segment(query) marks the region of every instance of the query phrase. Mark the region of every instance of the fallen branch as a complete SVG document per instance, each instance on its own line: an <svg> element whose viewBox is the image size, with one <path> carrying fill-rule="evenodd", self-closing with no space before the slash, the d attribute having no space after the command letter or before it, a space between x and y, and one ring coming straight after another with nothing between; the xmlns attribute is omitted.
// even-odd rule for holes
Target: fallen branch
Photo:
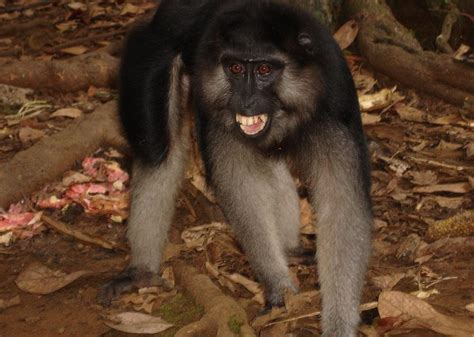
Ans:
<svg viewBox="0 0 474 337"><path fill-rule="evenodd" d="M190 324L180 329L174 337L197 337L201 336L212 337L229 337L233 336L248 337L256 337L255 333L248 323L246 313L242 307L231 297L226 295L210 280L208 276L199 273L195 268L188 266L181 262L176 262L173 268L177 282L186 289L198 304L203 305L206 314L198 321Z"/></svg>
<svg viewBox="0 0 474 337"><path fill-rule="evenodd" d="M359 49L375 69L406 85L426 92L441 98L451 103L474 110L474 69L465 64L455 62L450 55L440 54L423 50L418 42L409 31L395 19L390 9L384 1L376 0L355 0L347 2L347 8L352 16L359 18L360 31L357 40Z"/></svg>
<svg viewBox="0 0 474 337"><path fill-rule="evenodd" d="M77 160L86 156L102 146L113 146L123 150L127 148L126 143L120 132L120 128L117 115L115 102L110 102L100 107L90 114L83 117L65 129L51 136L44 138L30 148L17 154L7 163L0 165L0 207L6 209L10 204L39 189L47 183L59 177L68 169L74 166Z"/></svg>
<svg viewBox="0 0 474 337"><path fill-rule="evenodd" d="M49 217L43 214L41 217L42 221L49 227L63 234L73 237L78 240L87 243L95 245L106 249L113 250L121 250L127 252L129 251L124 245L111 241L106 240L102 238L85 233L74 229L62 222Z"/></svg>
<svg viewBox="0 0 474 337"><path fill-rule="evenodd" d="M436 40L436 44L439 50L445 53L451 54L454 52L452 48L449 44L449 39L450 41L453 26L459 18L460 14L459 10L453 3L449 3L450 9L446 15L444 19L440 35L437 36Z"/></svg>
<svg viewBox="0 0 474 337"><path fill-rule="evenodd" d="M26 88L39 89L50 89L62 92L72 92L80 90L86 90L92 85L99 87L114 87L116 79L119 60L116 58L106 53L96 52L86 54L63 60L57 60L43 61L33 60L19 61L17 60L9 61L0 65L0 83Z"/></svg>
<svg viewBox="0 0 474 337"><path fill-rule="evenodd" d="M474 170L474 166L463 166L450 164L441 162L436 160L425 158L416 157L408 154L404 157L407 159L413 161L416 163L421 164L438 167L457 171Z"/></svg>
<svg viewBox="0 0 474 337"><path fill-rule="evenodd" d="M313 312L296 316L297 317L292 317L285 319L268 323L263 326L265 327L291 322L302 319L307 318L313 317L320 316L321 312L322 311L315 311ZM359 311L362 312L372 310L378 307L378 302L368 302L370 303L365 303L360 305L359 307Z"/></svg>

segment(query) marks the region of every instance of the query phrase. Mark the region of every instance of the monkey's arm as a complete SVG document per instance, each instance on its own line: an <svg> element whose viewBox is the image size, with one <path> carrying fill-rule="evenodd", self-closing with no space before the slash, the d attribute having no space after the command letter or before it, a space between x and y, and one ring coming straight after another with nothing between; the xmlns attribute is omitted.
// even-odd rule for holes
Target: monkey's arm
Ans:
<svg viewBox="0 0 474 337"><path fill-rule="evenodd" d="M355 337L359 320L358 307L370 253L372 216L369 195L370 182L365 147L362 134L355 136L342 126L331 125L321 129L315 144L315 157L306 166L306 177L309 184L311 201L318 218L317 254L319 277L321 288L323 310L322 315L323 336L340 336Z"/></svg>
<svg viewBox="0 0 474 337"><path fill-rule="evenodd" d="M205 148L209 158L207 170L216 195L227 219L233 228L258 279L265 285L267 306L281 305L283 301L283 293L284 289L297 290L290 277L287 264L285 248L291 248L298 243L298 206L296 192L286 195L278 195L292 183L291 176L284 163L271 160L263 157L255 151L246 149L234 138L228 134L214 131L208 133ZM276 209L285 207L292 208L281 219L277 218ZM289 221L279 226L279 221Z"/></svg>

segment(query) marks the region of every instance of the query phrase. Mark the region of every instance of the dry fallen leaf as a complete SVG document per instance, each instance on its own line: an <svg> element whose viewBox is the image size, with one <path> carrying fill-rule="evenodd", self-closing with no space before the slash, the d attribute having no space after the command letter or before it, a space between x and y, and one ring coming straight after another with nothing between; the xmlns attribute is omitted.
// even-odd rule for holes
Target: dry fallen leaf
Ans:
<svg viewBox="0 0 474 337"><path fill-rule="evenodd" d="M393 101L392 97L393 93L391 89L382 89L382 90L373 94L368 94L359 96L359 102L361 111L369 112L382 109L390 105Z"/></svg>
<svg viewBox="0 0 474 337"><path fill-rule="evenodd" d="M228 287L231 291L235 291L235 287L234 284L238 284L242 286L255 296L251 299L258 303L263 305L265 303L264 296L263 288L259 283L249 279L243 275L235 273L231 274L225 272L221 270L216 266L209 262L206 262L206 268L209 273L214 277L220 281L224 286ZM225 281L229 281L232 283L227 282Z"/></svg>
<svg viewBox="0 0 474 337"><path fill-rule="evenodd" d="M81 117L82 113L83 112L79 109L75 108L61 108L63 109L56 110L56 111L52 113L50 117L66 117L75 119L76 118Z"/></svg>
<svg viewBox="0 0 474 337"><path fill-rule="evenodd" d="M420 123L429 123L437 125L456 125L463 126L472 127L472 122L468 122L461 120L460 116L454 115L445 115L438 117L427 114L426 112L413 107L402 104L397 104L395 109L399 116L402 120Z"/></svg>
<svg viewBox="0 0 474 337"><path fill-rule="evenodd" d="M349 47L353 42L357 36L359 31L359 27L357 21L353 20L350 20L343 25L335 32L333 36L339 45L341 49L342 50L343 50Z"/></svg>
<svg viewBox="0 0 474 337"><path fill-rule="evenodd" d="M361 325L359 328L360 332L362 332L364 336L369 337L380 337L380 335L377 331L377 329L373 326L365 325Z"/></svg>
<svg viewBox="0 0 474 337"><path fill-rule="evenodd" d="M156 300L159 297L155 294L145 293L131 293L125 295L121 297L120 302L125 305L132 305L135 311L139 311L143 310L146 314L151 314Z"/></svg>
<svg viewBox="0 0 474 337"><path fill-rule="evenodd" d="M20 273L15 281L16 285L22 290L34 294L48 294L56 291L68 285L82 276L93 274L91 271L79 271L68 274L58 270L53 270L40 263L36 262L31 264Z"/></svg>
<svg viewBox="0 0 474 337"><path fill-rule="evenodd" d="M461 144L450 142L446 142L448 141L441 140L438 144L434 149L435 150L439 152L454 151L459 149L463 147L463 145Z"/></svg>
<svg viewBox="0 0 474 337"><path fill-rule="evenodd" d="M198 226L193 227L187 229L182 232L181 237L185 243L187 248L192 249L202 250L205 244L210 242L215 235L216 232L220 231L224 231L228 230L229 226L224 223L215 222L209 224Z"/></svg>
<svg viewBox="0 0 474 337"><path fill-rule="evenodd" d="M264 303L264 295L263 291L262 286L258 283L249 279L242 275L237 273L229 274L224 273L223 275L234 283L242 285L242 286L255 295L254 300L259 303L262 304Z"/></svg>
<svg viewBox="0 0 474 337"><path fill-rule="evenodd" d="M413 107L407 106L403 104L397 104L395 108L396 111L401 119L403 120L415 122L425 122L426 118L426 114L422 111Z"/></svg>
<svg viewBox="0 0 474 337"><path fill-rule="evenodd" d="M427 290L419 290L411 292L410 294L418 298L419 299L427 299L433 295L437 295L441 293L436 289L434 288Z"/></svg>
<svg viewBox="0 0 474 337"><path fill-rule="evenodd" d="M129 333L140 334L156 334L166 330L174 326L173 325L163 320L162 318L135 312L126 312L113 315L106 317L110 320L105 322L106 325L116 330Z"/></svg>
<svg viewBox="0 0 474 337"><path fill-rule="evenodd" d="M80 45L81 46L77 46L61 49L61 51L67 54L75 55L75 56L84 54L88 49L87 47Z"/></svg>
<svg viewBox="0 0 474 337"><path fill-rule="evenodd" d="M413 188L413 192L418 193L427 193L448 192L462 194L470 192L472 189L471 185L467 182L459 182L461 183L441 184L428 186L418 187Z"/></svg>
<svg viewBox="0 0 474 337"><path fill-rule="evenodd" d="M61 32L65 32L67 31L76 29L77 25L77 22L73 20L71 20L55 25L55 27Z"/></svg>
<svg viewBox="0 0 474 337"><path fill-rule="evenodd" d="M456 209L460 208L464 202L465 199L462 197L449 197L435 196L434 196L427 197L427 200L432 200L438 204L440 206L445 208Z"/></svg>
<svg viewBox="0 0 474 337"><path fill-rule="evenodd" d="M414 296L400 292L394 291L388 291L382 292L379 298L378 310L381 318L402 318L404 322L409 322L410 328L426 328L445 335L465 337L474 335L474 320L461 317L448 316L440 313L433 308L430 304Z"/></svg>
<svg viewBox="0 0 474 337"><path fill-rule="evenodd" d="M283 317L286 315L286 308L284 307L272 307L271 311L266 314L258 316L252 323L252 327L253 327L258 330L260 328L267 325L270 322Z"/></svg>
<svg viewBox="0 0 474 337"><path fill-rule="evenodd" d="M438 179L436 172L429 170L425 170L427 171L420 171L422 172L414 171L410 171L409 173L412 177L412 178L411 182L416 185L424 186L429 185L433 185L437 183Z"/></svg>
<svg viewBox="0 0 474 337"><path fill-rule="evenodd" d="M314 291L302 292L295 294L288 292L285 295L285 307L288 312L288 316L292 317L314 312L316 307L317 309L320 304L320 292L317 290L312 290Z"/></svg>
<svg viewBox="0 0 474 337"><path fill-rule="evenodd" d="M88 8L86 4L79 2L72 2L68 4L67 3L67 8L68 7L74 10L83 12L87 11Z"/></svg>
<svg viewBox="0 0 474 337"><path fill-rule="evenodd" d="M174 273L172 267L166 267L163 271L162 276L163 280L165 280L170 286L175 287L175 278Z"/></svg>
<svg viewBox="0 0 474 337"><path fill-rule="evenodd" d="M465 309L471 313L474 313L474 303L471 303L467 305L466 304Z"/></svg>
<svg viewBox="0 0 474 337"><path fill-rule="evenodd" d="M474 237L458 237L456 238L443 238L432 243L428 244L421 244L418 249L416 253L416 257L420 258L430 254L435 254L438 256L442 256L447 254L466 253L474 252Z"/></svg>
<svg viewBox="0 0 474 337"><path fill-rule="evenodd" d="M18 136L20 140L23 144L27 143L31 141L35 141L45 136L45 132L44 131L28 127L24 127L19 130Z"/></svg>
<svg viewBox="0 0 474 337"><path fill-rule="evenodd" d="M17 295L12 298L8 299L0 299L0 311L1 311L8 308L21 304L21 301L20 296Z"/></svg>
<svg viewBox="0 0 474 337"><path fill-rule="evenodd" d="M377 82L374 78L373 76L365 74L361 72L356 72L358 73L353 74L355 84L358 91L358 94L361 95L365 94L371 91Z"/></svg>
<svg viewBox="0 0 474 337"><path fill-rule="evenodd" d="M474 159L474 141L472 141L465 146L466 154L467 159Z"/></svg>
<svg viewBox="0 0 474 337"><path fill-rule="evenodd" d="M135 14L141 14L145 11L143 9L131 3L125 3L124 7L123 7L121 12L120 15Z"/></svg>
<svg viewBox="0 0 474 337"><path fill-rule="evenodd" d="M372 278L372 283L380 289L385 290L391 290L398 282L404 278L406 274L404 273L393 273L395 274L386 275L376 276Z"/></svg>
<svg viewBox="0 0 474 337"><path fill-rule="evenodd" d="M381 117L377 115L374 115L362 112L361 115L363 125L370 125L378 123L381 121Z"/></svg>
<svg viewBox="0 0 474 337"><path fill-rule="evenodd" d="M9 231L11 232L1 233L0 236L0 245L9 246L13 240L13 232Z"/></svg>
<svg viewBox="0 0 474 337"><path fill-rule="evenodd" d="M452 56L453 58L454 59L458 61L465 61L467 57L466 55L469 51L471 49L470 46L463 44L461 44L457 50L456 50Z"/></svg>

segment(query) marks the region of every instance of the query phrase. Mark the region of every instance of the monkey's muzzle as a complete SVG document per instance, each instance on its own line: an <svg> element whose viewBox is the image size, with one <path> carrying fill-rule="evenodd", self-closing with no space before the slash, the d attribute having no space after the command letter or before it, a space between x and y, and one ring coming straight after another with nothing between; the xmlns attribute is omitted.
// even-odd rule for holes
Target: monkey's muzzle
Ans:
<svg viewBox="0 0 474 337"><path fill-rule="evenodd" d="M239 125L241 130L247 135L254 136L258 134L264 130L267 124L268 120L268 114L263 114L252 116L244 116L236 113L236 121Z"/></svg>

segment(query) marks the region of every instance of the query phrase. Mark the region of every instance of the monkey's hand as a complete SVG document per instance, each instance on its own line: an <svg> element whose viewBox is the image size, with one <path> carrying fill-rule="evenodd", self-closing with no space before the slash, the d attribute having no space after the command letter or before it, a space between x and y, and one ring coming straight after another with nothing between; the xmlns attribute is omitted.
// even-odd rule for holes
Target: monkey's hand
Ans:
<svg viewBox="0 0 474 337"><path fill-rule="evenodd" d="M133 290L145 287L158 286L168 289L172 288L167 281L162 278L157 274L152 272L140 270L133 267L128 267L115 278L109 282L105 284L99 292L97 299L99 303L105 306L110 306L111 302L124 292L129 292Z"/></svg>

